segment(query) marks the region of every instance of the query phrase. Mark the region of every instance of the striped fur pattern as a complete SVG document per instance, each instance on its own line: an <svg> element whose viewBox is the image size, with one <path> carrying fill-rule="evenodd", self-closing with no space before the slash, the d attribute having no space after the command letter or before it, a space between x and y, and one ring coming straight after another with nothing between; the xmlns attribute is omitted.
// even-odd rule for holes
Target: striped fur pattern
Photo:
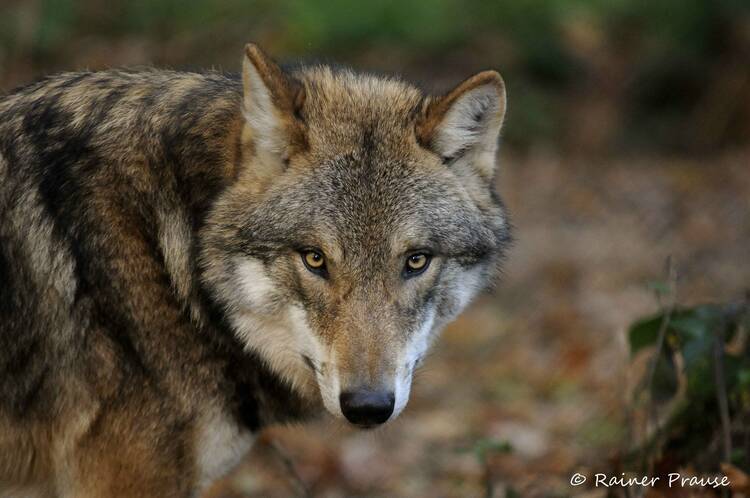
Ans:
<svg viewBox="0 0 750 498"><path fill-rule="evenodd" d="M284 71L255 46L247 45L241 75L153 70L66 73L15 90L0 102L0 497L195 497L241 457L262 425L304 419L327 411L340 417L339 394L360 385L374 386L395 392L394 418L407 403L412 373L441 329L496 277L509 237L507 214L493 187L497 141L506 105L502 81L495 71L477 74L443 96L430 96L404 82L319 65ZM415 251L429 252L430 266L419 276L404 278L404 260ZM312 248L325 258L326 276L309 271L302 256Z"/></svg>

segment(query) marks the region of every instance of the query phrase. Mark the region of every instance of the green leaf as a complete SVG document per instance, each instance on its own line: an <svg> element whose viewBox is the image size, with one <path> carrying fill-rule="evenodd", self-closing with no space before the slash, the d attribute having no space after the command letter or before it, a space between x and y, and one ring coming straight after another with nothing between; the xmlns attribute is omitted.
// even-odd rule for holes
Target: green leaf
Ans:
<svg viewBox="0 0 750 498"><path fill-rule="evenodd" d="M673 398L677 392L679 386L677 370L673 355L667 350L663 350L658 360L654 373L651 389L651 394L654 400L662 402Z"/></svg>
<svg viewBox="0 0 750 498"><path fill-rule="evenodd" d="M654 292L659 295L667 295L671 293L670 285L666 282L662 281L651 281L646 283L646 287L650 290Z"/></svg>
<svg viewBox="0 0 750 498"><path fill-rule="evenodd" d="M669 326L677 331L683 341L702 338L713 335L722 317L722 312L720 308L714 305L703 305L690 309L682 310L674 314Z"/></svg>
<svg viewBox="0 0 750 498"><path fill-rule="evenodd" d="M743 390L750 391L750 365L746 365L746 366L739 368L737 372L737 384L739 389Z"/></svg>
<svg viewBox="0 0 750 498"><path fill-rule="evenodd" d="M655 344L657 340L662 320L662 315L658 315L653 317L648 318L638 321L629 328L629 339L632 355L644 348Z"/></svg>
<svg viewBox="0 0 750 498"><path fill-rule="evenodd" d="M731 463L737 466L744 466L748 459L746 452L743 448L733 448L730 458Z"/></svg>
<svg viewBox="0 0 750 498"><path fill-rule="evenodd" d="M705 341L707 337L712 337L716 326L720 324L722 313L721 308L715 305L703 305L694 308L673 310L670 319L668 328L666 332L667 337L676 336L679 340L680 344L684 345L694 340ZM661 325L665 317L663 312L635 322L629 329L629 339L632 355L645 347L651 346L656 343ZM704 348L695 346L696 353L700 353Z"/></svg>
<svg viewBox="0 0 750 498"><path fill-rule="evenodd" d="M684 370L689 373L694 370L700 368L704 368L712 363L714 338L710 336L703 336L688 341L683 345L681 349L684 361Z"/></svg>

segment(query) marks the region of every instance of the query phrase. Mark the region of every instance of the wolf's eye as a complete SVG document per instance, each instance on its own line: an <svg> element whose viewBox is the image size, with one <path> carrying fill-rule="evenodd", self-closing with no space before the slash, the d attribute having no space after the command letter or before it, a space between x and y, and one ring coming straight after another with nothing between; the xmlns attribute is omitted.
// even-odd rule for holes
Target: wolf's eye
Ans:
<svg viewBox="0 0 750 498"><path fill-rule="evenodd" d="M406 278L418 275L424 272L428 267L432 258L431 255L424 253L415 253L408 256L405 263L403 274Z"/></svg>
<svg viewBox="0 0 750 498"><path fill-rule="evenodd" d="M305 250L301 253L303 262L308 270L319 275L323 276L327 275L326 263L324 255L320 252L316 250Z"/></svg>

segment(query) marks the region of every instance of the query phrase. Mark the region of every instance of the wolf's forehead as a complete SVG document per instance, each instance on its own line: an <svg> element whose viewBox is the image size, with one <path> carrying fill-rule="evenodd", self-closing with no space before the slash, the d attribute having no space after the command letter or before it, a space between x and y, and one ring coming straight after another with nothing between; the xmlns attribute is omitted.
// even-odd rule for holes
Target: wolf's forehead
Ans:
<svg viewBox="0 0 750 498"><path fill-rule="evenodd" d="M318 166L314 174L295 186L295 204L313 212L310 218L311 225L318 225L316 232L333 237L343 246L378 249L385 253L431 246L456 245L455 238L465 243L469 238L463 232L477 231L482 222L480 213L464 193L457 180L448 174L427 173L418 165L396 162L382 162L373 158L347 155Z"/></svg>
<svg viewBox="0 0 750 498"><path fill-rule="evenodd" d="M368 146L379 148L382 153L393 147L402 147L403 143L409 141L415 114L423 99L422 93L414 87L401 81L343 70L335 71L326 67L317 67L306 70L301 76L305 83L307 93L303 111L308 127L308 140L315 153L339 152L357 147L361 142L370 140Z"/></svg>

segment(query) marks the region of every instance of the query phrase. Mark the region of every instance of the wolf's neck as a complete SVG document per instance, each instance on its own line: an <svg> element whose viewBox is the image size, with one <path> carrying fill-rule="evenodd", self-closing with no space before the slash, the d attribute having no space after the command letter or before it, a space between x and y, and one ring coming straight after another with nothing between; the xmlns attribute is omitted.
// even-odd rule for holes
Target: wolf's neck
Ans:
<svg viewBox="0 0 750 498"><path fill-rule="evenodd" d="M190 214L186 218L192 226L185 225L186 233L191 233L190 242L186 238L184 248L189 248L190 271L174 273L191 274L191 282L185 286L188 290L179 297L214 351L225 359L224 383L228 389L222 394L232 415L239 426L253 431L272 423L280 423L308 419L321 411L317 397L301 392L297 386L270 368L267 363L254 353L238 338L235 327L225 315L221 305L215 302L210 292L201 281L197 260L201 228L216 198L235 180L244 161L249 159L244 152L242 132L244 120L238 110L224 134L204 144L213 161L197 162L194 157L182 156L178 165L184 169L189 186L193 190L188 203ZM167 256L164 260L168 267L170 262ZM172 219L170 224L174 226L176 220ZM179 279L173 278L173 283L177 283ZM174 290L179 291L179 286L175 285Z"/></svg>

